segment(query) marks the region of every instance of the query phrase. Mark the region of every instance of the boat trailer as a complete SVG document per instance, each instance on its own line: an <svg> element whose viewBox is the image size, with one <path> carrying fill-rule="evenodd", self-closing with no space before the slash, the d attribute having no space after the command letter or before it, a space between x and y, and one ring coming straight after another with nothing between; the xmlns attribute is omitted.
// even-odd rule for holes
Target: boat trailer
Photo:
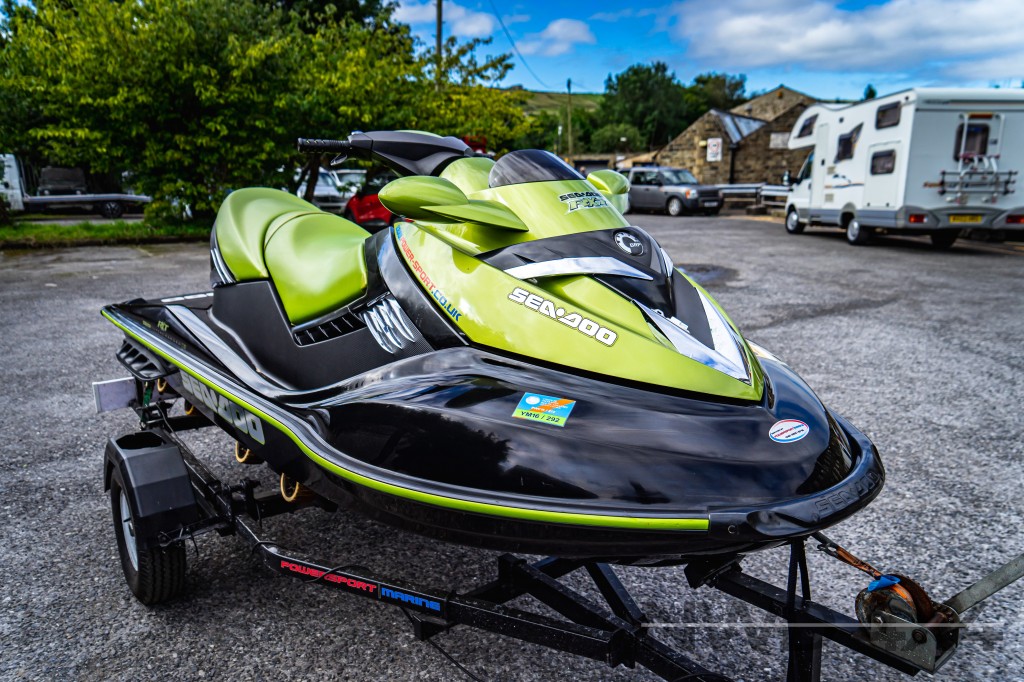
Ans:
<svg viewBox="0 0 1024 682"><path fill-rule="evenodd" d="M709 670L683 652L658 640L653 625L608 564L588 560L551 557L532 562L507 553L499 557L494 580L463 593L397 581L364 568L312 561L260 536L254 529L264 519L319 504L315 495L298 495L298 488L269 491L257 491L259 482L246 479L236 486L225 486L174 434L211 425L203 415L170 416L158 390L140 403L141 430L108 441L104 461L104 481L108 490L114 476L127 494L130 516L126 526L138 547L178 548L181 553L180 572L184 580L184 546L209 531L240 537L269 568L289 576L402 609L412 622L414 635L422 642L461 624L617 666L643 666L664 679L721 682L732 678ZM910 675L938 670L956 651L963 628L962 613L1024 575L1024 553L944 603L934 603L918 585L904 576L884 576L819 533L789 544L788 580L784 589L742 572L741 557L690 562L683 570L690 586L714 588L763 610L785 622L788 632L788 682L819 682L824 638ZM817 541L821 550L872 575L876 579L857 599L857 619L812 601L805 547L807 540ZM601 603L571 588L559 579L578 571L587 573L602 597ZM558 613L561 619L506 605L518 597L529 597ZM239 461L246 462L245 452L235 452ZM125 562L123 542L118 543Z"/></svg>

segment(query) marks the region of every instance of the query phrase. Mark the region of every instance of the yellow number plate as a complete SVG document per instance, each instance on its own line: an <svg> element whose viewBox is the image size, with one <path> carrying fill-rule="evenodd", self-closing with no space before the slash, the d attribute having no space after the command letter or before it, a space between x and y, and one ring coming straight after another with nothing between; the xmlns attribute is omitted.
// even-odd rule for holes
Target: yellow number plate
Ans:
<svg viewBox="0 0 1024 682"><path fill-rule="evenodd" d="M958 215L949 215L949 223L981 223L983 219L981 215L967 215L962 214Z"/></svg>

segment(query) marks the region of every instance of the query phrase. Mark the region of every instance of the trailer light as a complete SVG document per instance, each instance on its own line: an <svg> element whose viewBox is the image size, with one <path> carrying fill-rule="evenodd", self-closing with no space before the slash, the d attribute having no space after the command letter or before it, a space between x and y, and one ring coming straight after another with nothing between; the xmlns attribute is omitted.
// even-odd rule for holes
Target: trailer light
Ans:
<svg viewBox="0 0 1024 682"><path fill-rule="evenodd" d="M1019 225L1024 224L1024 215L1009 215L1006 220L1007 224L1015 224Z"/></svg>
<svg viewBox="0 0 1024 682"><path fill-rule="evenodd" d="M908 223L915 224L919 224L927 222L927 216L924 214L911 214L908 218Z"/></svg>

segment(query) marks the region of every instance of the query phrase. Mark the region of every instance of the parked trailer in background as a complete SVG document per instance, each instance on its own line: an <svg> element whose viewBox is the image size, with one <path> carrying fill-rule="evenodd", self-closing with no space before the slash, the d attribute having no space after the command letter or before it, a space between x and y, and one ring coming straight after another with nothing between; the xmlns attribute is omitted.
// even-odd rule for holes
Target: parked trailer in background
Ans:
<svg viewBox="0 0 1024 682"><path fill-rule="evenodd" d="M151 202L149 196L121 193L90 193L83 191L84 185L74 181L71 174L50 173L51 181L40 188L42 196L33 195L29 193L22 166L16 157L10 154L0 154L0 196L6 200L12 212L24 212L39 211L56 208L71 208L82 209L97 213L107 218L119 218L127 208Z"/></svg>
<svg viewBox="0 0 1024 682"><path fill-rule="evenodd" d="M1024 159L1024 90L915 88L884 97L848 105L819 104L809 107L795 123L788 148L810 150L787 202L786 230L798 234L809 224L843 227L850 244L866 244L876 230L929 235L937 248L951 247L964 227L975 231L1024 230L1024 200L1017 190Z"/></svg>

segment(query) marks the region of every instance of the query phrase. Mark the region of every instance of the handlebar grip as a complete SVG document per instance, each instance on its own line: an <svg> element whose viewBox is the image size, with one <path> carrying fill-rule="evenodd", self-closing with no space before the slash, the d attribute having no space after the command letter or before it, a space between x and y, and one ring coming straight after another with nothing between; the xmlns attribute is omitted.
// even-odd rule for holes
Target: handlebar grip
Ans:
<svg viewBox="0 0 1024 682"><path fill-rule="evenodd" d="M329 153L342 153L350 151L350 145L348 141L342 140L318 139L298 138L297 143L297 148L299 152L310 153L310 152Z"/></svg>

